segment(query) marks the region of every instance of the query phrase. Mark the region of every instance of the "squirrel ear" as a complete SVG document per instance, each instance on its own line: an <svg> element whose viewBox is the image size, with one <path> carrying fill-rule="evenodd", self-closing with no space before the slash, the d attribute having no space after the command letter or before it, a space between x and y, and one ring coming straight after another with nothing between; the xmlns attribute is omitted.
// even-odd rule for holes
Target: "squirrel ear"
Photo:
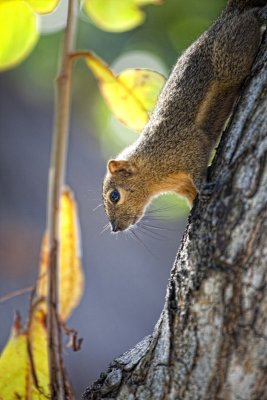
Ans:
<svg viewBox="0 0 267 400"><path fill-rule="evenodd" d="M130 162L125 160L110 160L108 163L107 167L109 172L112 174L114 174L118 172L123 172L129 174L131 174L133 171Z"/></svg>

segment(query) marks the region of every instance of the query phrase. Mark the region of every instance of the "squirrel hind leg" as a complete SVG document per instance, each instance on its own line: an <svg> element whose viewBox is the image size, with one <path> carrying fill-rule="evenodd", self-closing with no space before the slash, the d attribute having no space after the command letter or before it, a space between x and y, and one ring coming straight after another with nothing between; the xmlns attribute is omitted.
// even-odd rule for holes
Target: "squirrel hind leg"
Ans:
<svg viewBox="0 0 267 400"><path fill-rule="evenodd" d="M225 22L228 26L227 29L222 29L218 32L213 48L212 62L215 76L218 81L225 82L228 86L235 85L239 85L249 73L257 52L262 37L260 22L252 12L247 12L237 16L226 18Z"/></svg>

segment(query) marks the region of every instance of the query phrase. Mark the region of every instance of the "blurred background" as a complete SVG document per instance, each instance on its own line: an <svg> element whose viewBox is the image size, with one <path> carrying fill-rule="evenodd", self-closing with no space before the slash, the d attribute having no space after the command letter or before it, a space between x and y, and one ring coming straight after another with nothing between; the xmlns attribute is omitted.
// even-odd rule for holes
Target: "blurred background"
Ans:
<svg viewBox="0 0 267 400"><path fill-rule="evenodd" d="M106 168L106 161L137 138L137 134L126 128L111 115L99 93L95 79L83 62L79 61L75 67L73 83L73 95L67 173L67 183L74 190L79 210L83 249L83 265L86 281L82 301L68 322L69 326L75 328L84 339L81 352L76 353L64 348L65 360L72 384L78 397L105 369L111 360L132 347L146 335L151 333L162 309L169 275L186 222L189 210L185 203L172 196L162 197L153 203L155 219L152 224L165 229L151 231L146 235L139 233L140 243L129 239L125 234L113 235L108 231L101 233L107 219L101 206L95 209L101 202L101 187ZM33 285L38 273L40 245L46 222L47 177L49 165L53 116L53 82L56 75L61 34L58 29L65 25L66 1L62 0L55 14L42 17L42 36L31 55L18 67L0 74L0 195L0 297L21 288ZM78 26L77 49L92 49L117 72L129 67L151 68L168 76L178 56L216 17L225 4L225 0L165 0L161 5L145 7L146 21L140 27L124 33L110 33L102 31L93 25L84 14L80 15ZM29 295L24 295L0 304L0 349L4 347L8 338L15 311L19 310L26 319Z"/></svg>

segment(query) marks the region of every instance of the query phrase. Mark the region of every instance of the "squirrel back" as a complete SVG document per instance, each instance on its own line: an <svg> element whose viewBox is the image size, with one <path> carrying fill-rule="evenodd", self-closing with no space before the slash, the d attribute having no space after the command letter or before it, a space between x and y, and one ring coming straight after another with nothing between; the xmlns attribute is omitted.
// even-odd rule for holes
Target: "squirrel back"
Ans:
<svg viewBox="0 0 267 400"><path fill-rule="evenodd" d="M110 160L103 186L103 197L105 209L114 231L123 230L136 223L143 215L145 208L152 197L163 192L174 192L187 198L191 204L198 192L198 187L205 177L208 161L212 150L221 133L226 120L239 93L244 80L249 74L261 40L261 21L257 9L266 5L267 0L230 0L221 15L208 30L201 35L179 58L159 97L155 108L148 123L135 143L119 154L115 160Z"/></svg>

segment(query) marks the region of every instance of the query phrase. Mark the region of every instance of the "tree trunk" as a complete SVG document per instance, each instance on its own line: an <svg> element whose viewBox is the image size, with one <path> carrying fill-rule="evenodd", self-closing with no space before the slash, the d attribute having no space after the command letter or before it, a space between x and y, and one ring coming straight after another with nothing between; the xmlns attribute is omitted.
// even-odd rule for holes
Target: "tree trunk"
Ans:
<svg viewBox="0 0 267 400"><path fill-rule="evenodd" d="M208 183L196 201L171 274L164 308L152 335L144 339L131 350L112 362L107 372L102 374L100 378L84 395L84 399L159 400L163 399L184 400L262 400L267 399L267 164L267 41L265 37L251 75L220 144L214 162L208 173Z"/></svg>

